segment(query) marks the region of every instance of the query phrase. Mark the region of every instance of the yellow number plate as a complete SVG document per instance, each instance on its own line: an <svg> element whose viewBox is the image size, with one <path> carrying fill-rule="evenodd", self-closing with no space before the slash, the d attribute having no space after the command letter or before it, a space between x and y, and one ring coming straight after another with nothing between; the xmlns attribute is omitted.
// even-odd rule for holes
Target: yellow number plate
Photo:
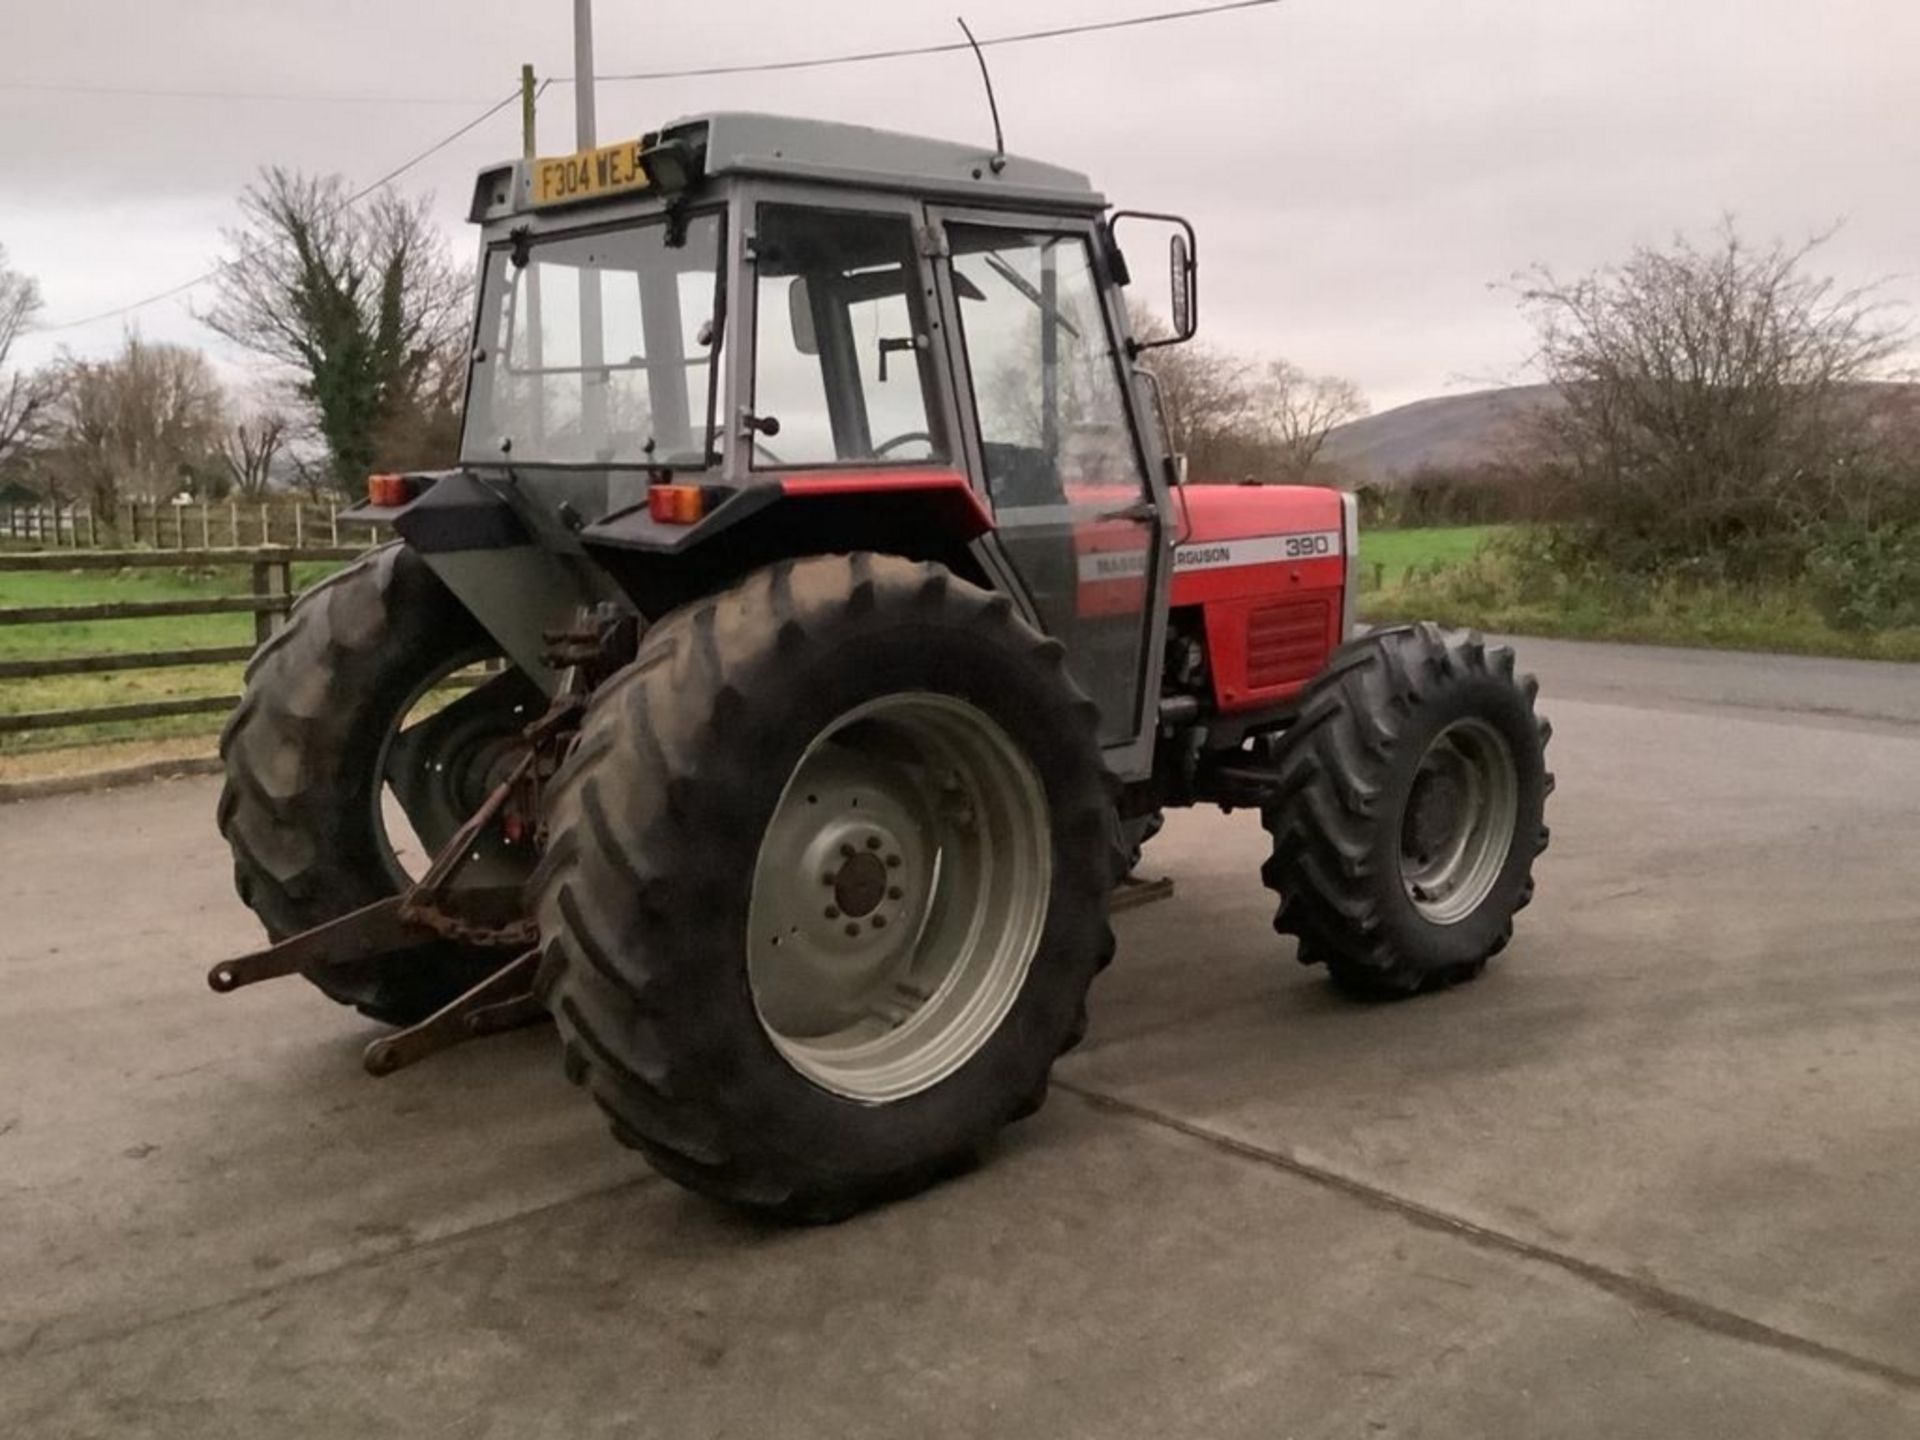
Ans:
<svg viewBox="0 0 1920 1440"><path fill-rule="evenodd" d="M534 164L532 203L536 206L569 203L647 187L650 183L640 161L641 143L634 139L562 157L538 159Z"/></svg>

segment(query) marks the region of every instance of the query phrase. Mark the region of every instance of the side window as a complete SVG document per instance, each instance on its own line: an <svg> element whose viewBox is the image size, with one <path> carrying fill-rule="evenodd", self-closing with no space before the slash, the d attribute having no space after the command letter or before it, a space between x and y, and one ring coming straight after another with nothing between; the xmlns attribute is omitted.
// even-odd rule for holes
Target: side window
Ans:
<svg viewBox="0 0 1920 1440"><path fill-rule="evenodd" d="M777 421L778 432L755 440L755 465L928 461L945 457L947 449L930 422L933 363L912 229L906 218L765 204L757 211L754 413L762 421Z"/></svg>
<svg viewBox="0 0 1920 1440"><path fill-rule="evenodd" d="M1085 238L954 226L949 229L955 290L959 301L990 494L997 508L1130 501L1141 492L1142 480L1120 380L1120 366L1109 340Z"/></svg>

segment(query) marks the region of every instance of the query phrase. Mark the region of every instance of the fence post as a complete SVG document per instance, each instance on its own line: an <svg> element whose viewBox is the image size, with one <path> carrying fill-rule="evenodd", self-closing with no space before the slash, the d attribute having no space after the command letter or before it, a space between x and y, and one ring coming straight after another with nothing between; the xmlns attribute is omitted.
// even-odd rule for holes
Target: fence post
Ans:
<svg viewBox="0 0 1920 1440"><path fill-rule="evenodd" d="M228 544L233 548L240 548L240 542L239 538L240 528L238 503L237 499L230 499L229 510L229 529Z"/></svg>
<svg viewBox="0 0 1920 1440"><path fill-rule="evenodd" d="M329 501L329 545L337 548L339 544L338 519L338 509L337 502Z"/></svg>
<svg viewBox="0 0 1920 1440"><path fill-rule="evenodd" d="M304 521L304 505L302 501L296 500L294 515L294 546L296 550L303 548L304 542Z"/></svg>
<svg viewBox="0 0 1920 1440"><path fill-rule="evenodd" d="M252 595L257 599L263 599L269 596L270 577L269 570L270 562L263 559L255 559L250 566ZM273 614L264 607L255 611L255 644L264 643L272 633Z"/></svg>
<svg viewBox="0 0 1920 1440"><path fill-rule="evenodd" d="M263 548L270 544L270 512L267 502L263 500L259 507L260 531L260 543Z"/></svg>
<svg viewBox="0 0 1920 1440"><path fill-rule="evenodd" d="M209 508L208 502L203 498L200 506L202 525L201 549L213 549L211 538Z"/></svg>

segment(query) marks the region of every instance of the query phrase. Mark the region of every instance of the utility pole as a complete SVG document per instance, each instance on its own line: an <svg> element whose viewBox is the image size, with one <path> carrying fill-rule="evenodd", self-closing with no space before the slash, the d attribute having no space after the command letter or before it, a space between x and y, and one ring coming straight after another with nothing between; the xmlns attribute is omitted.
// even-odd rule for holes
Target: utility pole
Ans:
<svg viewBox="0 0 1920 1440"><path fill-rule="evenodd" d="M537 157L536 120L536 83L534 69L531 64L522 64L520 72L521 100L524 158L530 161Z"/></svg>
<svg viewBox="0 0 1920 1440"><path fill-rule="evenodd" d="M608 447L608 388L611 377L605 369L600 271L584 266L579 270L581 387L581 431L591 453ZM574 85L576 104L576 148L583 151L596 146L595 97L591 0L574 0Z"/></svg>
<svg viewBox="0 0 1920 1440"><path fill-rule="evenodd" d="M591 0L574 0L574 57L576 112L576 147L583 150L596 145L594 66L593 51Z"/></svg>

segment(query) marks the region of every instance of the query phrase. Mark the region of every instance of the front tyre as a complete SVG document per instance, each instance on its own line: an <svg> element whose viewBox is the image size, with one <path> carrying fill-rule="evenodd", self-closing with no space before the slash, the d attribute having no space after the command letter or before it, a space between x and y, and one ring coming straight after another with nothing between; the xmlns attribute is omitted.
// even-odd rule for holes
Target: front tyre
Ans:
<svg viewBox="0 0 1920 1440"><path fill-rule="evenodd" d="M1532 862L1548 845L1543 806L1553 783L1543 755L1552 727L1535 712L1536 682L1516 674L1513 651L1488 644L1475 632L1446 632L1426 623L1375 632L1346 646L1308 691L1280 762L1280 799L1262 812L1274 846L1262 877L1282 898L1275 929L1298 937L1301 963L1324 963L1339 989L1365 998L1395 998L1475 977L1510 939L1514 914L1532 899Z"/></svg>
<svg viewBox="0 0 1920 1440"><path fill-rule="evenodd" d="M826 1220L913 1190L964 1164L1003 1126L1040 1106L1053 1060L1082 1033L1086 989L1114 948L1106 913L1114 871L1113 805L1097 750L1095 709L1065 674L1060 647L1025 626L1006 601L930 564L859 554L778 564L673 615L647 633L635 661L595 696L574 754L549 793L549 847L533 883L545 953L540 982L563 1035L568 1071L610 1115L616 1135L681 1184L734 1203L799 1219Z"/></svg>

